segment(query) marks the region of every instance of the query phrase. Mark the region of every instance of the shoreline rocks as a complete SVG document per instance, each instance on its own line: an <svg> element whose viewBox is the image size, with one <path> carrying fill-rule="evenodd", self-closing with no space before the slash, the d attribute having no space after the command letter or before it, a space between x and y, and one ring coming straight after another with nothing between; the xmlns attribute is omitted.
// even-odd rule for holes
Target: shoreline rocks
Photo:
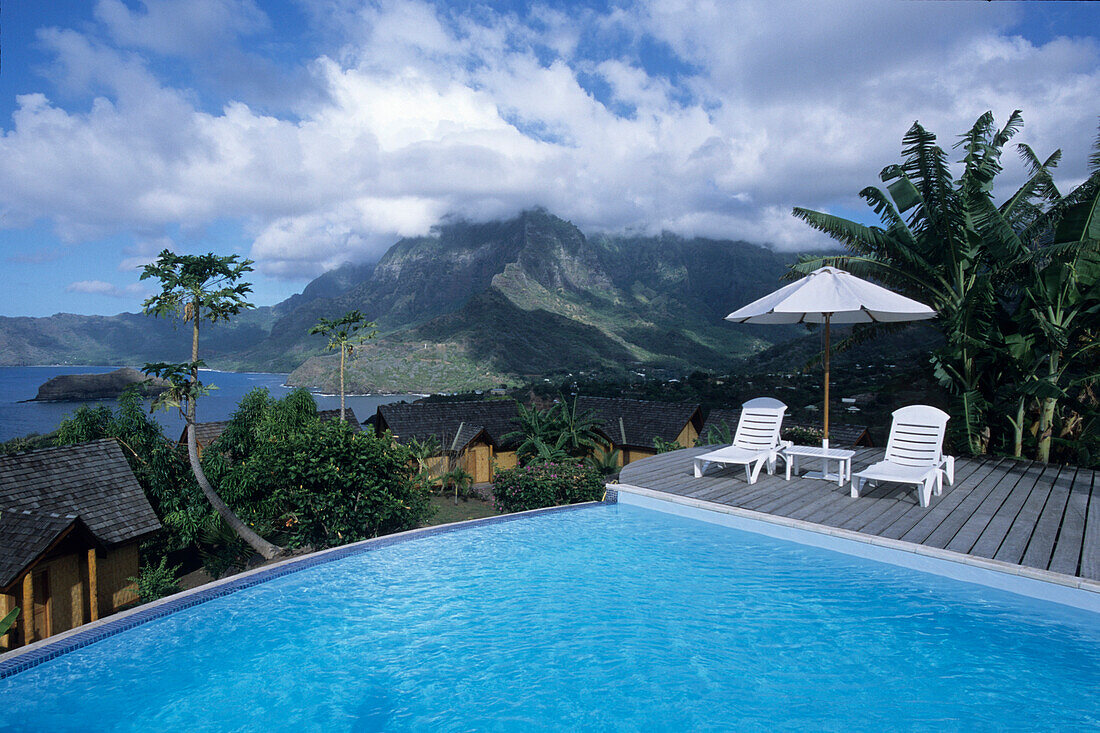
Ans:
<svg viewBox="0 0 1100 733"><path fill-rule="evenodd" d="M136 369L125 367L103 374L86 374L60 375L49 380L40 386L36 397L28 401L85 401L117 398L127 389L137 384L142 396L155 397L168 389L169 385L165 380L150 378Z"/></svg>

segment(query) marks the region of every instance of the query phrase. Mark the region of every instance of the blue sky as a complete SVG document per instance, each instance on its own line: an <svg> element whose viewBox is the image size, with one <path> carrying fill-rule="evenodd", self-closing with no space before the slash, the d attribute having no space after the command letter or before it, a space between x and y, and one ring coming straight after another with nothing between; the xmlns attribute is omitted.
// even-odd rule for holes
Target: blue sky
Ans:
<svg viewBox="0 0 1100 733"><path fill-rule="evenodd" d="M1042 154L1064 149L1058 180L1064 188L1082 180L1100 109L1100 9L1093 3L776 2L691 0L525 3L306 0L27 0L3 4L0 70L0 316L136 311L148 286L138 281L139 267L161 251L240 253L256 260L255 303L272 304L299 290L310 278L343 262L375 259L399 237L422 234L445 216L491 219L541 205L588 231L663 231L752 241L791 251L821 245L819 237L789 215L795 205L866 217L855 194L898 156L901 135L917 119L948 143L988 109L1001 120L1021 108L1027 125L1018 138ZM1006 188L1023 174L1014 156L1006 156Z"/></svg>

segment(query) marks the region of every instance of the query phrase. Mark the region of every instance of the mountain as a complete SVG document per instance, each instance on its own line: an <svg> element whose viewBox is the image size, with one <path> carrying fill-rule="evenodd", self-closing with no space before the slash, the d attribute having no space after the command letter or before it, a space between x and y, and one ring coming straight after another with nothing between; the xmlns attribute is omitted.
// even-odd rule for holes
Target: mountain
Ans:
<svg viewBox="0 0 1100 733"><path fill-rule="evenodd" d="M337 357L324 351L325 340L306 332L319 319L358 309L378 324L378 336L356 352L348 368L348 391L450 391L484 388L550 375L621 375L630 371L684 373L696 369L727 370L736 360L798 335L794 328L737 326L721 320L730 310L774 290L791 258L746 242L674 236L585 236L575 226L540 209L506 221L479 223L454 221L435 227L427 236L401 239L375 264L348 264L317 277L302 292L273 307L258 308L203 333L202 354L207 363L217 368L292 371L290 383L334 391ZM187 358L188 331L142 315L80 316L61 314L47 318L0 318L0 364L67 363L126 364Z"/></svg>
<svg viewBox="0 0 1100 733"><path fill-rule="evenodd" d="M428 236L401 240L386 253L367 278L340 296L307 302L277 322L265 349L273 344L291 361L317 348L317 340L301 336L318 318L357 309L378 323L380 337L360 350L347 368L351 390L447 391L510 384L526 378L575 373L618 375L643 367L681 373L697 369L728 369L734 357L747 355L797 334L790 328L763 329L727 324L721 318L736 306L774 290L790 259L750 243L662 235L657 237L587 237L571 224L538 209L505 222L475 223L457 222L438 227ZM291 374L291 383L329 390L335 388L334 356L311 357Z"/></svg>

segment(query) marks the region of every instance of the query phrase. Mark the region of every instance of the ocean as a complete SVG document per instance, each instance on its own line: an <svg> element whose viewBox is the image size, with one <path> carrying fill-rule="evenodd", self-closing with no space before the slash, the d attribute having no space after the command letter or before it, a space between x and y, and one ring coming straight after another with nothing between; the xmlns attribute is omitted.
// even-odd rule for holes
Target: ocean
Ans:
<svg viewBox="0 0 1100 733"><path fill-rule="evenodd" d="M0 367L0 442L33 433L47 433L56 429L62 420L85 402L22 402L34 398L40 385L55 376L66 374L104 373L119 368L115 366L34 366L30 367ZM291 390L284 386L287 375L272 373L240 373L202 370L201 381L219 387L197 403L199 422L227 420L235 410L240 399L250 390L257 387L267 388L273 397L281 397ZM346 405L353 410L358 420L363 421L374 415L379 404L415 399L420 395L358 395L346 397ZM179 437L185 423L176 410L155 412L155 417L170 438ZM339 409L339 395L315 394L318 409ZM86 404L114 404L113 399Z"/></svg>

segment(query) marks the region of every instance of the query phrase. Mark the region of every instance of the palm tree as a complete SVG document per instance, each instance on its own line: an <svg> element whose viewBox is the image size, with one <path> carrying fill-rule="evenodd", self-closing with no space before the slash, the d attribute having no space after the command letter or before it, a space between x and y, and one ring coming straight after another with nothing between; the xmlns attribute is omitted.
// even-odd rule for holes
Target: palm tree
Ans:
<svg viewBox="0 0 1100 733"><path fill-rule="evenodd" d="M207 479L199 459L195 432L197 399L208 393L211 387L203 384L199 379L198 371L204 364L198 357L200 323L205 320L214 323L231 317L252 306L244 298L252 289L248 282L238 282L246 272L252 271L251 260L238 261L238 256L220 257L212 253L200 256L175 254L165 248L154 263L145 266L140 279L154 278L160 281L161 292L147 299L143 304L144 312L159 317L179 317L192 324L191 362L185 363L153 363L145 365L143 372L165 379L171 386L154 402L154 407L178 407L187 422L187 439L189 460L198 485L212 506L233 531L266 559L272 559L281 553L283 549L264 539L247 525L227 506Z"/></svg>
<svg viewBox="0 0 1100 733"><path fill-rule="evenodd" d="M1060 199L1050 173L1061 157L1058 151L1042 162L1029 148L1020 145L1019 152L1031 169L1028 179L1002 206L994 205L991 192L996 175L1001 171L1001 151L1022 125L1020 111L1015 111L1003 128L996 129L991 111L981 116L955 146L963 151L964 171L957 181L953 178L945 151L936 144L936 136L915 122L904 137L903 164L886 166L880 175L889 193L871 186L859 193L881 219L883 227L869 226L817 211L795 207L794 215L845 245L848 255L806 258L792 269L803 275L823 265L833 265L881 282L934 307L947 344L931 358L936 378L953 394L954 428L962 431L971 453L984 453L989 445L988 414L996 390L999 358L1005 350L997 318L1004 294L1011 290L1012 270L1030 256L1029 243L1044 206ZM854 338L866 338L874 330L862 329Z"/></svg>
<svg viewBox="0 0 1100 733"><path fill-rule="evenodd" d="M340 390L340 419L345 420L345 358L351 355L355 347L376 336L375 324L366 320L360 311L354 310L346 313L339 319L333 320L322 318L309 330L309 334L329 337L328 350L339 350L340 356L339 378ZM370 333L358 333L364 329L371 329Z"/></svg>

